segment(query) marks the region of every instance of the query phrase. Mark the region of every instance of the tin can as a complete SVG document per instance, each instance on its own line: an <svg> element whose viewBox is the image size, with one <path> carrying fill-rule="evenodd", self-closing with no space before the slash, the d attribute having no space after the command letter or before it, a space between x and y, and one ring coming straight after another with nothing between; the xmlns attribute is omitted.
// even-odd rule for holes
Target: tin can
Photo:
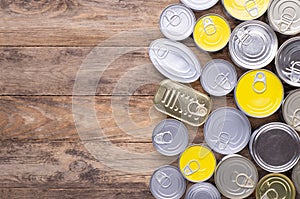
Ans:
<svg viewBox="0 0 300 199"><path fill-rule="evenodd" d="M294 168L292 174L292 179L296 188L298 193L300 194L300 160Z"/></svg>
<svg viewBox="0 0 300 199"><path fill-rule="evenodd" d="M201 67L196 55L192 52L190 48L179 42L174 41L167 39L157 39L150 44L149 51L149 56L153 64L158 71L163 75L168 78L179 82L186 83L190 83L198 80L201 74Z"/></svg>
<svg viewBox="0 0 300 199"><path fill-rule="evenodd" d="M276 174L272 173L265 176L260 180L257 186L256 191L256 199L295 199L296 197L296 193L295 188L292 182L289 178L282 174Z"/></svg>
<svg viewBox="0 0 300 199"><path fill-rule="evenodd" d="M208 180L213 174L215 170L216 164L216 159L213 153L209 148L202 145L193 145L186 148L186 149L181 155L179 159L179 168L184 177L188 180L192 182L202 182Z"/></svg>
<svg viewBox="0 0 300 199"><path fill-rule="evenodd" d="M214 59L216 60L212 60L206 64L202 71L202 74L200 80L202 86L205 91L211 95L216 96L224 96L228 94L235 88L237 81L237 73L234 66L229 62L225 60L221 59Z"/></svg>
<svg viewBox="0 0 300 199"><path fill-rule="evenodd" d="M188 131L184 124L181 122L177 120L173 119L166 119L162 121L154 128L152 138L152 142L156 150L160 153L166 156L174 156L179 154L184 151L188 144Z"/></svg>
<svg viewBox="0 0 300 199"><path fill-rule="evenodd" d="M245 198L251 195L254 191L256 187L258 180L258 172L254 164L248 159L239 155L227 155L218 163L214 177L216 185L219 190L225 197L234 199L235 198Z"/></svg>
<svg viewBox="0 0 300 199"><path fill-rule="evenodd" d="M206 95L199 92L189 87L170 80L165 80L161 82L157 92L154 97L154 105L157 110L168 115L186 123L193 126L201 126L207 119L212 107L212 102L210 98Z"/></svg>
<svg viewBox="0 0 300 199"><path fill-rule="evenodd" d="M153 196L157 199L179 199L184 195L186 188L186 182L179 170L176 167L168 165L166 165L159 168L153 173L151 178L150 181L150 190Z"/></svg>
<svg viewBox="0 0 300 199"><path fill-rule="evenodd" d="M289 93L285 99L282 106L282 113L284 121L289 125L299 132L300 132L300 88Z"/></svg>
<svg viewBox="0 0 300 199"><path fill-rule="evenodd" d="M230 55L234 63L238 66L243 69L259 69L264 67L271 63L275 56L278 48L278 40L276 35L272 28L263 22L255 20L245 22L237 26L233 31L230 38L229 45L229 49Z"/></svg>
<svg viewBox="0 0 300 199"><path fill-rule="evenodd" d="M197 46L201 49L205 51L211 52L215 52L220 50L224 48L227 44L229 40L231 32L231 30L229 25L225 18L219 15L215 14L209 14L202 16L196 23L193 34L194 40Z"/></svg>
<svg viewBox="0 0 300 199"><path fill-rule="evenodd" d="M181 2L185 4L188 7L192 9L197 11L201 11L206 10L214 6L218 1L219 0L205 0L201 1L195 0L181 0Z"/></svg>
<svg viewBox="0 0 300 199"><path fill-rule="evenodd" d="M202 182L193 185L189 188L185 196L185 199L221 199L221 196L219 192L216 188L215 186L210 183L206 182Z"/></svg>
<svg viewBox="0 0 300 199"><path fill-rule="evenodd" d="M161 14L160 19L160 29L163 35L168 38L172 40L183 40L187 38L192 34L194 26L196 22L196 19L194 14L192 10L186 7L182 4L174 4L165 8Z"/></svg>
<svg viewBox="0 0 300 199"><path fill-rule="evenodd" d="M235 89L235 99L236 103L240 110L242 110L246 115L257 118L262 118L267 117L271 115L277 111L280 107L284 97L284 91L283 86L279 78L275 74L268 70L261 69L259 70L252 70L245 73L238 81L237 85Z"/></svg>
<svg viewBox="0 0 300 199"><path fill-rule="evenodd" d="M240 151L247 146L250 138L251 132L251 126L249 121L247 117L240 111L234 108L225 107L227 108L220 108L211 113L204 127L204 138L206 142L210 148L218 153L223 154L232 154L236 153Z"/></svg>
<svg viewBox="0 0 300 199"><path fill-rule="evenodd" d="M278 122L273 122L264 125L256 130L252 135L249 143L249 147L250 153L256 163L263 169L270 172L278 173L287 171L291 169L295 166L298 161L300 157L300 139L298 134L293 128L286 124Z"/></svg>
<svg viewBox="0 0 300 199"><path fill-rule="evenodd" d="M299 33L300 33L300 1L298 0L272 0L268 10L268 17L269 23L274 30L282 34L287 35L295 35Z"/></svg>
<svg viewBox="0 0 300 199"><path fill-rule="evenodd" d="M238 20L246 21L248 20L252 20L256 19L260 17L267 11L270 1L271 0L247 0L243 1L239 0L222 0L223 6L224 4L225 9L229 15Z"/></svg>
<svg viewBox="0 0 300 199"><path fill-rule="evenodd" d="M276 70L279 77L286 83L292 86L296 87L300 87L300 47L299 49L300 43L300 37L295 37L286 41L279 49L276 56L275 61Z"/></svg>

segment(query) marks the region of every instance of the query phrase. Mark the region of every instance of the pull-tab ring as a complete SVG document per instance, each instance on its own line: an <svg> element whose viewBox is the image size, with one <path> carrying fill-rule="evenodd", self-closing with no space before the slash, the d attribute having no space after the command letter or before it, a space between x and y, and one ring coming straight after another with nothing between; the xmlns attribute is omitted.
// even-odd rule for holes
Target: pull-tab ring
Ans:
<svg viewBox="0 0 300 199"><path fill-rule="evenodd" d="M183 172L185 176L189 176L195 173L200 170L200 163L196 160L192 160L190 161L189 161L185 167L184 166ZM194 164L196 164L197 167L193 169L192 167L191 169L191 165Z"/></svg>
<svg viewBox="0 0 300 199"><path fill-rule="evenodd" d="M265 74L262 72L258 72L255 77L254 82L252 86L253 90L257 93L260 94L265 92L267 87L266 78ZM260 82L264 84L264 87L262 89L258 89L256 88L256 84Z"/></svg>
<svg viewBox="0 0 300 199"><path fill-rule="evenodd" d="M206 109L205 104L199 104L198 101L193 101L189 103L187 107L187 111L190 112L188 113L196 116L202 117L206 116L208 112L207 107Z"/></svg>
<svg viewBox="0 0 300 199"><path fill-rule="evenodd" d="M164 45L158 45L154 47L154 51L158 58L161 59L165 59L167 56L169 52L169 49Z"/></svg>
<svg viewBox="0 0 300 199"><path fill-rule="evenodd" d="M253 180L248 175L244 173L241 173L237 175L235 181L238 186L244 188L254 188L255 186L255 184Z"/></svg>
<svg viewBox="0 0 300 199"><path fill-rule="evenodd" d="M261 199L279 199L279 195L277 191L276 190L272 188L273 189L268 189L261 198ZM268 195L268 193L274 193L275 194L275 198L274 197L270 198Z"/></svg>
<svg viewBox="0 0 300 199"><path fill-rule="evenodd" d="M169 9L164 16L168 22L169 23L165 26L168 27L170 25L174 27L175 27L181 24L182 20L183 19L179 16L183 13L182 12L178 14L177 15L176 11L172 10ZM170 12L170 16L168 15Z"/></svg>
<svg viewBox="0 0 300 199"><path fill-rule="evenodd" d="M293 114L293 116L289 116L292 118L292 124L294 128L296 128L300 126L300 117L297 116L297 113L300 113L300 109L296 109Z"/></svg>
<svg viewBox="0 0 300 199"><path fill-rule="evenodd" d="M215 77L214 81L216 84L216 86L212 88L214 88L214 89L218 86L225 90L231 90L232 88L232 86L230 82L229 81L228 77L229 73L223 74L225 73L220 73Z"/></svg>
<svg viewBox="0 0 300 199"><path fill-rule="evenodd" d="M245 9L246 9L250 16L255 17L257 17L259 14L258 6L255 0L247 0L244 5ZM251 9L251 5L254 4L254 5Z"/></svg>
<svg viewBox="0 0 300 199"><path fill-rule="evenodd" d="M294 82L299 82L300 80L300 69L298 69L297 70L296 65L300 66L300 61L292 61L291 64L290 68L287 68L287 69L290 73L290 80Z"/></svg>
<svg viewBox="0 0 300 199"><path fill-rule="evenodd" d="M155 178L158 182L163 188L167 188L171 186L172 182L169 176L165 173L161 171L159 171L155 176Z"/></svg>
<svg viewBox="0 0 300 199"><path fill-rule="evenodd" d="M230 142L230 138L231 138L230 134L226 132L220 132L219 136L218 137L218 143L217 141L218 147L221 151L222 150L226 149L226 148Z"/></svg>
<svg viewBox="0 0 300 199"><path fill-rule="evenodd" d="M206 34L206 35L211 36L215 34L217 30L217 28L215 24L213 22L211 18L207 17L203 20L204 30Z"/></svg>
<svg viewBox="0 0 300 199"><path fill-rule="evenodd" d="M160 144L168 144L172 143L173 139L173 136L171 132L169 131L165 131L167 132L158 133L160 134L155 135L154 139L155 143ZM166 141L165 138L167 136L171 137L169 138L170 139Z"/></svg>
<svg viewBox="0 0 300 199"><path fill-rule="evenodd" d="M281 20L279 24L279 27L280 31L284 32L288 30L293 23L295 18L296 18L297 14L295 13L297 13L295 9L291 7L286 7L283 11L281 16ZM293 10L293 16L290 11L290 10Z"/></svg>
<svg viewBox="0 0 300 199"><path fill-rule="evenodd" d="M242 44L243 45L247 46L248 45L252 43L253 39L253 38L248 30L242 29L244 30L238 30L236 34L238 39Z"/></svg>

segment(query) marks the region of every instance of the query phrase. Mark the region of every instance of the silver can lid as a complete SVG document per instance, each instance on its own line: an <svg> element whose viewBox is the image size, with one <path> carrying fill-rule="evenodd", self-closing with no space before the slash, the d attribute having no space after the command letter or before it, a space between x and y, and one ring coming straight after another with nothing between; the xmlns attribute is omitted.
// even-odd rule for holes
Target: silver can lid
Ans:
<svg viewBox="0 0 300 199"><path fill-rule="evenodd" d="M240 67L244 69L259 69L264 67L271 63L275 56L278 48L278 40L276 35L272 28L266 24L256 20L245 22L239 25L233 30L229 43L229 51L232 59L235 64Z"/></svg>
<svg viewBox="0 0 300 199"><path fill-rule="evenodd" d="M299 87L300 87L300 37L295 37L291 39L290 39L283 44L282 45L279 49L276 56L275 61L276 70L278 75L283 81L292 86Z"/></svg>
<svg viewBox="0 0 300 199"><path fill-rule="evenodd" d="M270 5L268 11L268 15L269 23L274 30L282 34L289 35L294 35L300 33L300 1L298 0L273 0Z"/></svg>
<svg viewBox="0 0 300 199"><path fill-rule="evenodd" d="M298 163L294 168L292 174L292 179L296 188L298 193L300 194L300 160Z"/></svg>
<svg viewBox="0 0 300 199"><path fill-rule="evenodd" d="M204 137L206 142L210 148L218 153L223 154L233 154L238 152L242 150L248 143L250 138L251 132L251 126L249 121L247 117L240 111L234 108L230 108L226 107L227 108L220 108L211 113L204 127Z"/></svg>
<svg viewBox="0 0 300 199"><path fill-rule="evenodd" d="M172 40L183 40L187 38L192 34L194 26L196 22L196 19L194 14L192 10L186 7L182 4L174 4L165 8L161 14L160 19L160 29L163 35L168 38Z"/></svg>
<svg viewBox="0 0 300 199"><path fill-rule="evenodd" d="M197 58L190 48L181 43L177 42L167 39L159 39L152 42L149 48L149 56L152 62L155 67L161 74L170 79L178 82L185 83L191 83L195 81L200 78L201 72L201 67L199 62Z"/></svg>
<svg viewBox="0 0 300 199"><path fill-rule="evenodd" d="M221 196L219 192L216 188L215 186L210 183L206 182L202 182L193 185L189 188L185 196L185 199L221 199Z"/></svg>
<svg viewBox="0 0 300 199"><path fill-rule="evenodd" d="M216 60L212 60L206 64L202 71L202 74L200 79L201 83L202 86L205 91L211 95L216 96L222 96L226 95L232 91L235 87L237 82L237 73L233 65L229 62L225 60L221 59L214 59Z"/></svg>
<svg viewBox="0 0 300 199"><path fill-rule="evenodd" d="M188 144L188 131L184 124L181 122L177 120L173 119L166 119L162 121L154 128L152 137L152 141L154 146L158 152L164 155L169 156L174 156L179 154L184 151Z"/></svg>
<svg viewBox="0 0 300 199"><path fill-rule="evenodd" d="M245 198L251 195L254 191L258 182L258 172L254 164L248 159L239 155L228 155L223 158L219 163L216 169L214 178L216 185L219 190L225 197L230 198Z"/></svg>
<svg viewBox="0 0 300 199"><path fill-rule="evenodd" d="M287 171L294 167L298 161L300 157L300 139L298 134L293 128L286 124L278 122L273 122L264 125L256 130L252 135L249 143L249 147L250 153L256 163L263 169L270 172L278 173Z"/></svg>
<svg viewBox="0 0 300 199"><path fill-rule="evenodd" d="M286 123L291 126L296 130L300 132L300 88L289 93L287 97L285 99L282 106L282 111L283 117Z"/></svg>
<svg viewBox="0 0 300 199"><path fill-rule="evenodd" d="M180 171L176 167L168 165L166 165L157 169L152 175L152 176L150 180L150 190L153 196L157 199L179 199L184 195L186 188L186 182Z"/></svg>
<svg viewBox="0 0 300 199"><path fill-rule="evenodd" d="M201 11L206 10L214 6L218 1L219 0L201 0L203 1L195 0L181 0L181 2L185 4L188 7L192 9L197 11Z"/></svg>

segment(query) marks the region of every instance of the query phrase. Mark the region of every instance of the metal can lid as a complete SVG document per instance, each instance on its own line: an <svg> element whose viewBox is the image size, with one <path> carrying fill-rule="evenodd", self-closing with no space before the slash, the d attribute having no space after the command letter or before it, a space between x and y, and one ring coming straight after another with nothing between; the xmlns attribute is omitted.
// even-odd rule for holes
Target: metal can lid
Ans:
<svg viewBox="0 0 300 199"><path fill-rule="evenodd" d="M160 29L163 35L168 38L172 40L183 40L187 38L192 34L194 26L196 22L196 19L194 14L193 11L182 4L174 4L165 8L161 14L160 19Z"/></svg>
<svg viewBox="0 0 300 199"><path fill-rule="evenodd" d="M150 181L150 190L153 196L157 199L179 199L184 195L186 188L186 182L179 170L176 167L168 165L166 165L159 168L153 173L151 178Z"/></svg>
<svg viewBox="0 0 300 199"><path fill-rule="evenodd" d="M233 65L229 62L225 60L221 59L214 59L207 63L205 67L203 68L201 77L200 79L203 89L211 95L216 96L222 96L226 95L232 91L236 85L237 81L237 73Z"/></svg>
<svg viewBox="0 0 300 199"><path fill-rule="evenodd" d="M271 63L275 56L278 48L278 40L276 35L272 28L263 22L255 20L251 21L244 22L236 27L233 31L230 38L229 45L229 51L232 59L235 64L240 67L246 69L259 69L264 67Z"/></svg>
<svg viewBox="0 0 300 199"><path fill-rule="evenodd" d="M292 174L292 179L296 188L298 193L300 194L300 160L294 168Z"/></svg>
<svg viewBox="0 0 300 199"><path fill-rule="evenodd" d="M282 80L291 86L300 87L300 37L295 37L286 41L279 49L276 56L275 60L275 64L277 73Z"/></svg>
<svg viewBox="0 0 300 199"><path fill-rule="evenodd" d="M271 115L277 111L280 107L284 97L284 91L282 83L279 79L275 74L268 70L261 69L259 70L252 70L245 73L238 81L237 85L235 89L235 99L236 103L240 110L242 110L246 115L257 118L262 118L267 117Z"/></svg>
<svg viewBox="0 0 300 199"><path fill-rule="evenodd" d="M193 145L186 148L186 149L181 155L179 159L179 167L181 172L186 179L192 182L202 182L208 180L213 174L215 170L216 164L216 159L213 153L209 148L202 145Z"/></svg>
<svg viewBox="0 0 300 199"><path fill-rule="evenodd" d="M248 159L239 155L228 155L221 160L217 166L216 171L214 177L216 185L219 190L225 197L230 198L245 198L251 195L254 191L256 187L258 180L258 172L254 164Z"/></svg>
<svg viewBox="0 0 300 199"><path fill-rule="evenodd" d="M296 195L296 193L295 188L292 182L289 178L282 174L276 174L272 173L265 176L259 181L256 190L256 198L259 199L269 199L273 198L282 199L295 199Z"/></svg>
<svg viewBox="0 0 300 199"><path fill-rule="evenodd" d="M195 26L193 34L194 40L197 46L201 49L210 52L214 52L218 51L222 49L226 46L228 42L230 37L231 31L230 27L226 19L219 15L215 14L207 14L198 19Z"/></svg>
<svg viewBox="0 0 300 199"><path fill-rule="evenodd" d="M220 108L211 113L204 127L204 137L206 142L211 149L221 154L232 154L236 153L240 151L247 146L250 138L251 132L251 126L249 121L247 117L240 111L234 108L230 108L226 107L227 108Z"/></svg>
<svg viewBox="0 0 300 199"><path fill-rule="evenodd" d="M201 11L206 10L214 6L218 1L219 0L204 0L200 2L197 0L181 0L181 2L185 4L188 7L192 9L197 11Z"/></svg>
<svg viewBox="0 0 300 199"><path fill-rule="evenodd" d="M285 99L282 106L282 111L283 117L286 123L291 126L296 130L300 132L300 88L289 93L287 97Z"/></svg>
<svg viewBox="0 0 300 199"><path fill-rule="evenodd" d="M202 182L193 185L189 188L185 196L185 199L221 199L221 196L219 192L216 188L215 186L210 183L206 182Z"/></svg>
<svg viewBox="0 0 300 199"><path fill-rule="evenodd" d="M267 171L272 172L278 173L287 171L294 167L298 161L300 157L300 138L297 132L293 128L286 124L278 122L273 122L264 125L256 130L252 135L249 143L249 147L250 153L256 163L263 169Z"/></svg>
<svg viewBox="0 0 300 199"><path fill-rule="evenodd" d="M163 75L168 78L179 82L186 83L190 83L195 81L200 78L201 72L201 67L199 62L197 58L190 48L181 43L167 39L157 39L150 44L149 51L149 56L153 64L158 71Z"/></svg>
<svg viewBox="0 0 300 199"><path fill-rule="evenodd" d="M184 124L181 122L177 120L173 119L166 119L162 121L154 128L152 137L152 141L154 146L158 152L164 155L169 156L174 156L179 154L184 151L188 144L188 131Z"/></svg>
<svg viewBox="0 0 300 199"><path fill-rule="evenodd" d="M298 0L273 0L270 5L268 11L268 17L270 25L272 26L274 30L282 34L289 35L294 35L300 33L300 1Z"/></svg>

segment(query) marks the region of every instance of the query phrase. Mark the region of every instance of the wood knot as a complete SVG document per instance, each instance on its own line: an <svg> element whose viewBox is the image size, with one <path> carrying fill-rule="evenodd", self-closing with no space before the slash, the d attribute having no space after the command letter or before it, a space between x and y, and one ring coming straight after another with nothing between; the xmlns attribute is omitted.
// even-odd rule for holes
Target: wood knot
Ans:
<svg viewBox="0 0 300 199"><path fill-rule="evenodd" d="M82 160L78 160L71 162L69 166L69 170L73 172L81 172L86 170L88 166L86 162Z"/></svg>

